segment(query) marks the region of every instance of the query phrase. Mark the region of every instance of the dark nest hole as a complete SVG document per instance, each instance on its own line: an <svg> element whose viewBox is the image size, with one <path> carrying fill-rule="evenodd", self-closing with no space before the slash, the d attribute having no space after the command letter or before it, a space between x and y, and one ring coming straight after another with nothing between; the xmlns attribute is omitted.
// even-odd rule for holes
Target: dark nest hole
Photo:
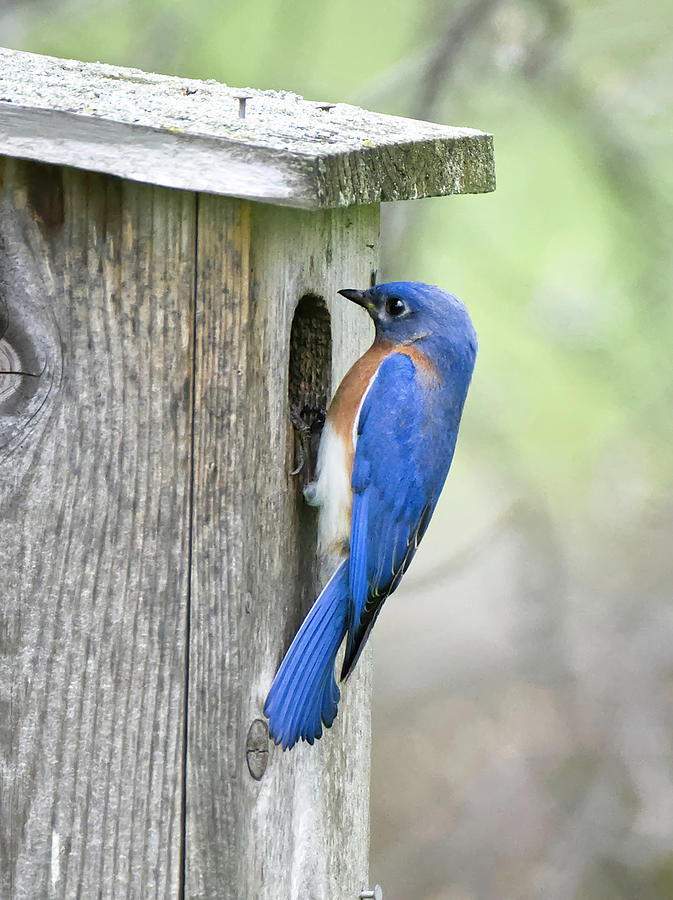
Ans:
<svg viewBox="0 0 673 900"><path fill-rule="evenodd" d="M318 445L325 418L330 386L332 347L330 316L324 300L317 295L307 294L300 299L295 310L290 338L289 383L289 412L294 431L294 454L293 473L302 487L314 479Z"/></svg>
<svg viewBox="0 0 673 900"><path fill-rule="evenodd" d="M295 487L294 508L295 516L294 525L296 540L296 578L294 583L295 605L287 622L286 647L290 642L317 593L319 586L319 562L316 554L317 532L317 509L308 505L304 499L302 490L305 485L314 480L319 440L324 423L328 397L330 391L332 343L329 311L323 299L313 294L302 296L297 305L291 329L289 371L289 412L293 434L293 459L291 466Z"/></svg>

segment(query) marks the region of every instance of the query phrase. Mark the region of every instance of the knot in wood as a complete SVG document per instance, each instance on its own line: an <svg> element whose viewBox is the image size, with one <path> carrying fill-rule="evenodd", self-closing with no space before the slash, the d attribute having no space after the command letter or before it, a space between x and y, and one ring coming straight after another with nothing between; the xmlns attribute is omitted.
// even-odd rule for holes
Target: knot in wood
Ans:
<svg viewBox="0 0 673 900"><path fill-rule="evenodd" d="M16 351L4 338L0 338L0 403L1 404L10 398L21 389L21 376L14 374L1 374L2 373L17 373L22 371L22 364L20 356Z"/></svg>

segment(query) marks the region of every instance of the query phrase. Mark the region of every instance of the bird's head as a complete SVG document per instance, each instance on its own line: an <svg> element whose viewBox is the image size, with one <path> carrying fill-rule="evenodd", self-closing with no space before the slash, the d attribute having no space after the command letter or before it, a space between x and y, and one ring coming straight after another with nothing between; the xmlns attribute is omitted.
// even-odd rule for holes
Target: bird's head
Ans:
<svg viewBox="0 0 673 900"><path fill-rule="evenodd" d="M451 344L471 345L476 352L476 335L466 308L458 298L436 286L418 282L396 282L377 285L366 290L340 290L339 294L367 309L374 323L378 340L396 343L410 343L427 339L448 340Z"/></svg>

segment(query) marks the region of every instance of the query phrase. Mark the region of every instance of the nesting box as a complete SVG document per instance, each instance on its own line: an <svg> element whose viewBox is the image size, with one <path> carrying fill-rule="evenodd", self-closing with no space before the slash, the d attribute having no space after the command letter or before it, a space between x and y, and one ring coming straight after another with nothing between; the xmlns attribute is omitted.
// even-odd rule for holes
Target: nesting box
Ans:
<svg viewBox="0 0 673 900"><path fill-rule="evenodd" d="M315 513L302 501L325 406L342 375L371 339L368 317L335 295L341 287L366 287L377 277L380 201L493 189L492 142L487 134L363 112L351 106L309 103L294 94L250 90L0 50L0 370L28 373L0 375L0 590L2 617L0 671L0 894L4 897L356 898L368 883L369 661L366 652L346 690L335 725L320 742L284 753L270 744L262 706L276 668L318 588Z"/></svg>

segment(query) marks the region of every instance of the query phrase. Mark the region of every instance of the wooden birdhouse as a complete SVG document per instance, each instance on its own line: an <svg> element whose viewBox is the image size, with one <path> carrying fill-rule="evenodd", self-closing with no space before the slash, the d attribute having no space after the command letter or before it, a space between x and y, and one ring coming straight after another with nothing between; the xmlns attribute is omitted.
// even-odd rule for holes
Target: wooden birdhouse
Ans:
<svg viewBox="0 0 673 900"><path fill-rule="evenodd" d="M278 663L316 592L315 513L302 500L326 403L342 375L371 340L368 317L335 295L339 288L368 286L377 276L380 202L494 189L492 140L483 133L370 113L344 104L312 104L289 92L264 92L6 50L0 61L0 371L0 391L0 753L0 893L1 897L250 898L354 898L368 886L369 726L370 665L366 655L349 683L335 725L320 742L284 753L270 744L262 706Z"/></svg>

